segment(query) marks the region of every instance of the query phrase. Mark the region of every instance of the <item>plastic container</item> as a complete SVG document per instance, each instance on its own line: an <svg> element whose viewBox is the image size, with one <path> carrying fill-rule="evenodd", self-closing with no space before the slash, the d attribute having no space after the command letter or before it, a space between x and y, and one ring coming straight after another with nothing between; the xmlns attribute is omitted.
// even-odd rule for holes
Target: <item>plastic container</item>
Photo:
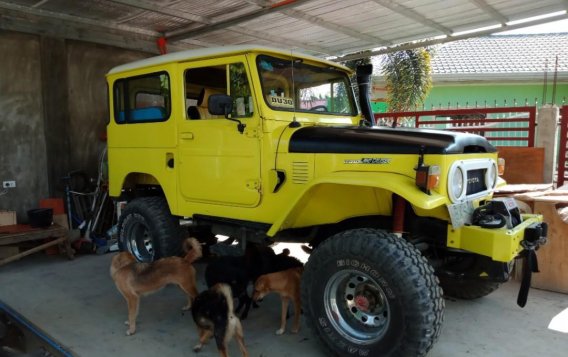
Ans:
<svg viewBox="0 0 568 357"><path fill-rule="evenodd" d="M43 228L48 227L52 224L53 216L53 208L36 208L27 211L27 214L30 226L34 228Z"/></svg>

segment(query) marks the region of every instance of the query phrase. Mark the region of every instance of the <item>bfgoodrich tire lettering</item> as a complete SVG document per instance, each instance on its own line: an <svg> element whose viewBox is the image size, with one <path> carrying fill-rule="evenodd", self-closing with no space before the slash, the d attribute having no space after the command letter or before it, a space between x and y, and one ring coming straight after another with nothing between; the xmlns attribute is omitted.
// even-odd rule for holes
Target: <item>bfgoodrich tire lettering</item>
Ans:
<svg viewBox="0 0 568 357"><path fill-rule="evenodd" d="M139 261L150 262L163 257L177 255L181 248L181 229L179 225L179 221L176 217L172 216L166 201L163 197L145 197L135 199L128 204L122 213L119 220L119 241L122 249L131 252Z"/></svg>
<svg viewBox="0 0 568 357"><path fill-rule="evenodd" d="M306 266L302 282L302 298L304 311L308 324L336 356L383 356L410 357L423 356L429 351L439 335L443 319L444 302L441 290L432 268L416 249L401 238L383 231L371 229L356 229L340 233L326 240L312 253Z"/></svg>

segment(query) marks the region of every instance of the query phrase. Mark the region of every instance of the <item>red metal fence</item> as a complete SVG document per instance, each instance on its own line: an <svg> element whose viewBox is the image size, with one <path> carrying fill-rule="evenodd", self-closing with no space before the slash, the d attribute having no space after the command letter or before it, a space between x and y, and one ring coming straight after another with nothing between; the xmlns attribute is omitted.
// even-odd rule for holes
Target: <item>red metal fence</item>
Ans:
<svg viewBox="0 0 568 357"><path fill-rule="evenodd" d="M426 128L448 130L474 133L483 136L497 146L511 146L534 147L536 119L536 107L525 106L521 107L477 108L422 111L389 113L375 113L375 117L379 125L395 126L412 126L418 128Z"/></svg>
<svg viewBox="0 0 568 357"><path fill-rule="evenodd" d="M561 119L560 122L560 133L559 148L558 159L557 188L563 185L567 178L566 176L567 170L566 166L568 163L567 151L568 151L567 145L568 143L568 106L562 106L560 112Z"/></svg>

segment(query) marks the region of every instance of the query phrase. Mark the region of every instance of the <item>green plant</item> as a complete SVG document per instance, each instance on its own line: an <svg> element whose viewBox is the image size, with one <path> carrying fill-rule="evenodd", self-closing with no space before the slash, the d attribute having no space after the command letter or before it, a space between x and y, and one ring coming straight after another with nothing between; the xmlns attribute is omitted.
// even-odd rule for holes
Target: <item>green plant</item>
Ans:
<svg viewBox="0 0 568 357"><path fill-rule="evenodd" d="M432 87L430 59L431 59L429 51L424 48L413 49L395 52L386 55L383 59L382 64L383 64L382 73L385 77L387 96L387 103L389 107L389 111L394 112L408 111L413 109L424 101Z"/></svg>

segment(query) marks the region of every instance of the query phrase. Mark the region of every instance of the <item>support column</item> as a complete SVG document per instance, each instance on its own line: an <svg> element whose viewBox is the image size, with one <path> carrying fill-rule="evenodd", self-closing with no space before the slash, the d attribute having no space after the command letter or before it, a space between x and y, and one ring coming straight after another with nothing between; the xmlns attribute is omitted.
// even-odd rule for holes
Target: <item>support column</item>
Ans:
<svg viewBox="0 0 568 357"><path fill-rule="evenodd" d="M558 138L559 108L556 106L545 105L537 111L537 125L536 146L545 148L544 174L543 176L545 182L554 182L555 178L557 159Z"/></svg>
<svg viewBox="0 0 568 357"><path fill-rule="evenodd" d="M44 131L47 153L47 174L49 193L50 197L63 197L63 193L56 188L61 188L61 179L70 169L70 125L67 65L67 53L65 40L41 36L40 41L41 81L44 117Z"/></svg>

